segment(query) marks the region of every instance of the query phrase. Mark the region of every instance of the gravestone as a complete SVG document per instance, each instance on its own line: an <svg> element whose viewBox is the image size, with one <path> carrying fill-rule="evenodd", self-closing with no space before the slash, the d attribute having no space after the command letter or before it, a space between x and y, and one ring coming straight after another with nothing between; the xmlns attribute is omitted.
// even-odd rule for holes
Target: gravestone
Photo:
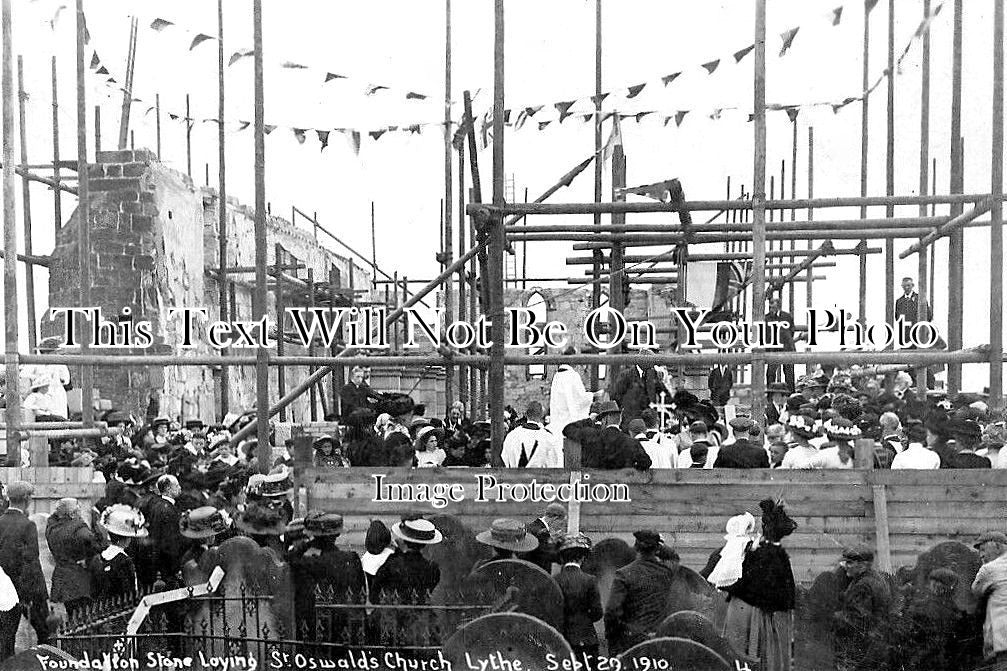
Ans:
<svg viewBox="0 0 1007 671"><path fill-rule="evenodd" d="M636 554L632 547L623 540L615 538L607 538L594 545L589 555L583 563L581 568L587 573L593 575L598 579L598 585L603 605L607 603L615 573L619 569L635 560Z"/></svg>
<svg viewBox="0 0 1007 671"><path fill-rule="evenodd" d="M632 647L619 657L624 669L651 669L662 668L695 671L733 671L733 665L708 647L689 639L667 637L649 640Z"/></svg>
<svg viewBox="0 0 1007 671"><path fill-rule="evenodd" d="M683 638L702 644L733 664L736 659L741 667L750 661L742 658L732 647L728 640L722 636L710 619L696 611L679 611L667 617L657 628L656 634L657 638Z"/></svg>
<svg viewBox="0 0 1007 671"><path fill-rule="evenodd" d="M929 573L938 568L949 568L959 577L954 592L954 601L961 610L971 613L975 611L977 602L971 591L971 585L982 563L978 554L975 550L960 542L949 541L940 543L919 556L916 564L910 573L912 585L917 589L926 589Z"/></svg>
<svg viewBox="0 0 1007 671"><path fill-rule="evenodd" d="M467 589L482 592L487 596L497 612L517 612L531 615L558 629L563 626L563 595L557 583L543 569L527 561L516 559L503 559L483 564L474 571L466 581Z"/></svg>
<svg viewBox="0 0 1007 671"><path fill-rule="evenodd" d="M574 656L571 648L559 631L538 619L524 613L493 613L475 619L458 630L444 645L443 652L452 669L487 668L501 669L505 668L514 669L520 661L520 668L537 671L557 667L548 661L551 654L556 660L569 660ZM505 667L501 662L509 663Z"/></svg>

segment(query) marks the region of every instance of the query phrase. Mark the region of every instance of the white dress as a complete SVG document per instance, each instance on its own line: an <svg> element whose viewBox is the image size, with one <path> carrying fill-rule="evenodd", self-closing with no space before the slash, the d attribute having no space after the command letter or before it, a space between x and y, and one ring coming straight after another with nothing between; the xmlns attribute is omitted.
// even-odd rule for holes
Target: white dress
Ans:
<svg viewBox="0 0 1007 671"><path fill-rule="evenodd" d="M578 372L568 365L564 364L559 367L552 380L550 394L550 420L549 427L554 435L562 437L562 431L569 423L588 418L593 400L593 394L587 391Z"/></svg>

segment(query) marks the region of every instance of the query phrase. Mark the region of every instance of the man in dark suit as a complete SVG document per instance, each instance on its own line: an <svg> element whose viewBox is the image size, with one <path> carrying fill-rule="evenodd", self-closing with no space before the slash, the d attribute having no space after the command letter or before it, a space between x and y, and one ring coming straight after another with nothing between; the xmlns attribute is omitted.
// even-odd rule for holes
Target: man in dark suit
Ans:
<svg viewBox="0 0 1007 671"><path fill-rule="evenodd" d="M46 620L49 614L47 589L39 558L38 532L35 523L27 517L34 491L33 485L27 482L16 481L7 486L8 508L0 518L0 566L10 579L17 593L20 609L14 609L18 619L0 618L0 659L12 656L21 611L26 612L40 644L48 643L50 634Z"/></svg>
<svg viewBox="0 0 1007 671"><path fill-rule="evenodd" d="M761 433L757 424L748 417L737 417L730 422L736 439L734 443L721 447L713 468L769 468L768 452L762 447L759 437Z"/></svg>
<svg viewBox="0 0 1007 671"><path fill-rule="evenodd" d="M180 533L179 522L181 513L177 505L178 498L181 494L181 487L174 475L163 475L156 482L154 496L147 502L142 511L149 525L149 535L152 547L154 565L164 581L170 585L174 579L179 587L181 583L176 580L181 567L180 559L190 544Z"/></svg>
<svg viewBox="0 0 1007 671"><path fill-rule="evenodd" d="M618 404L622 411L622 428L626 428L631 420L640 417L643 410L647 408L658 399L661 392L668 393L666 388L660 380L653 366L646 366L634 365L625 367L618 375L609 392L609 397Z"/></svg>
<svg viewBox="0 0 1007 671"><path fill-rule="evenodd" d="M769 402L766 407L766 426L781 423L781 416L786 409L786 403L789 395L789 391L785 383L779 382L773 382L768 385L766 390Z"/></svg>
<svg viewBox="0 0 1007 671"><path fill-rule="evenodd" d="M652 638L661 622L670 614L672 604L668 596L675 578L675 570L658 559L657 554L663 545L660 535L654 531L634 531L637 559L616 572L605 612L605 624L610 654L618 655L640 642Z"/></svg>
<svg viewBox="0 0 1007 671"><path fill-rule="evenodd" d="M727 365L721 364L712 368L708 377L708 387L710 391L710 399L714 406L721 407L727 405L729 400L734 380L734 374L733 367Z"/></svg>
<svg viewBox="0 0 1007 671"><path fill-rule="evenodd" d="M564 605L563 634L579 662L585 664L585 668L592 668L599 651L599 643L594 623L602 618L603 613L600 594L596 578L581 569L581 563L589 555L592 541L585 535L581 533L567 535L559 545L559 558L563 566L554 579L563 593Z"/></svg>
<svg viewBox="0 0 1007 671"><path fill-rule="evenodd" d="M558 560L556 537L566 531L566 509L562 504L554 502L547 505L543 515L526 525L526 531L538 539L539 543L538 548L520 557L539 566L548 573L552 573L552 564Z"/></svg>
<svg viewBox="0 0 1007 671"><path fill-rule="evenodd" d="M597 414L597 421L602 427L596 444L591 444L592 449L588 451L588 443L582 443L582 464L584 468L612 469L635 468L639 470L648 470L653 463L640 443L620 429L622 422L621 411L615 401L608 401L601 404Z"/></svg>
<svg viewBox="0 0 1007 671"><path fill-rule="evenodd" d="M908 327L920 321L920 309L922 301L923 316L923 320L928 321L932 319L932 310L925 299L921 298L918 293L914 291L914 280L909 277L902 278L903 295L896 300L894 314L897 320L900 316Z"/></svg>
<svg viewBox="0 0 1007 671"><path fill-rule="evenodd" d="M780 347L772 349L775 351L795 351L794 332L794 318L790 313L782 310L782 301L779 294L774 294L769 301L769 307L764 320L767 324L774 322L780 323L779 332ZM782 365L783 375L789 390L793 391L795 387L795 369L793 363ZM781 364L767 364L766 378L767 382L782 382L780 375Z"/></svg>
<svg viewBox="0 0 1007 671"><path fill-rule="evenodd" d="M344 421L349 418L350 414L357 408L373 408L371 399L375 397L374 393L365 381L365 372L362 366L354 366L351 370L349 382L343 386L340 392L341 416Z"/></svg>

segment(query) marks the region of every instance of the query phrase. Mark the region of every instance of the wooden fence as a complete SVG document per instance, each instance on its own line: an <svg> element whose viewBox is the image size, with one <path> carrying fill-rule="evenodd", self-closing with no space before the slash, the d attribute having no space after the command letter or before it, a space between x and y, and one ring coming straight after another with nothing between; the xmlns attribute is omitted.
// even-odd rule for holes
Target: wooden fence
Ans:
<svg viewBox="0 0 1007 671"><path fill-rule="evenodd" d="M831 470L798 471L770 470L664 470L656 471L585 471L579 474L591 483L627 483L631 503L584 503L571 506L571 516L579 519L579 528L596 541L613 536L631 541L633 530L656 529L679 553L684 564L698 570L704 566L710 553L722 546L726 519L747 510L759 517L759 500L782 497L799 527L785 542L798 581L807 582L836 564L844 547L864 543L876 548L878 567L888 570L914 565L918 555L942 541L956 540L970 544L981 531L1007 529L1007 472L972 470L911 471ZM343 541L360 548L371 519L395 523L403 512L446 513L458 516L474 531L486 529L494 518L509 517L529 522L540 515L546 503L477 501L477 475L491 475L503 483L569 483L572 473L562 470L445 469L404 470L351 468L347 469L305 469L300 475L307 492L307 509L340 512L347 526ZM386 483L445 486L458 483L464 488L464 500L436 509L426 502L402 503L376 500L374 475L384 475Z"/></svg>
<svg viewBox="0 0 1007 671"><path fill-rule="evenodd" d="M50 513L60 498L70 497L79 499L85 516L89 516L91 505L105 494L105 482L93 482L94 472L93 468L65 467L47 467L29 468L2 467L0 471L0 482L7 484L19 480L27 481L33 483L35 488L33 513Z"/></svg>

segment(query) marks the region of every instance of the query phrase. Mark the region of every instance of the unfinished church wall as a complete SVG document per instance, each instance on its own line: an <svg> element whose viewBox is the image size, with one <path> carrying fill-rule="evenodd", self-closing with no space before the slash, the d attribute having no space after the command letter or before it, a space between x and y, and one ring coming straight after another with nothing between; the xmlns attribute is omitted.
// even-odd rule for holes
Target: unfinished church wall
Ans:
<svg viewBox="0 0 1007 671"><path fill-rule="evenodd" d="M170 315L171 308L206 308L210 319L219 319L219 283L212 271L218 266L218 198L215 190L195 188L188 177L161 165L149 150L100 152L90 170L90 196L92 305L102 309L104 318L112 322L128 307L130 320L151 322L155 342L150 347L101 351L121 355L155 354L208 355L218 354L206 341L205 322L196 325L194 348L181 348L184 322L180 314ZM108 405L142 416L154 411L184 420L197 418L210 422L216 419L220 393L227 392L231 410L249 409L255 401L254 367L231 367L228 389L220 390L219 370L201 366L134 366L96 368L94 394ZM276 242L298 262L314 270L315 282L326 282L331 275L345 288L352 273L354 286L370 288L371 276L353 263L318 246L313 237L278 217L267 218L268 258L272 264ZM78 217L75 213L58 233L50 270L50 307L79 307ZM228 266L254 266L254 210L228 199ZM231 275L236 311L229 320L251 320L254 273ZM307 393L288 408L288 420L301 421L310 418ZM43 336L64 333L64 321L45 316L40 327ZM297 367L283 371L288 390L309 374L307 368ZM278 368L271 367L270 400L278 399ZM285 354L306 354L306 348L288 344ZM329 405L331 394L328 390L318 409L319 417ZM275 297L270 290L268 313L275 320ZM306 269L287 272L305 280ZM74 384L79 384L79 370L72 370Z"/></svg>

